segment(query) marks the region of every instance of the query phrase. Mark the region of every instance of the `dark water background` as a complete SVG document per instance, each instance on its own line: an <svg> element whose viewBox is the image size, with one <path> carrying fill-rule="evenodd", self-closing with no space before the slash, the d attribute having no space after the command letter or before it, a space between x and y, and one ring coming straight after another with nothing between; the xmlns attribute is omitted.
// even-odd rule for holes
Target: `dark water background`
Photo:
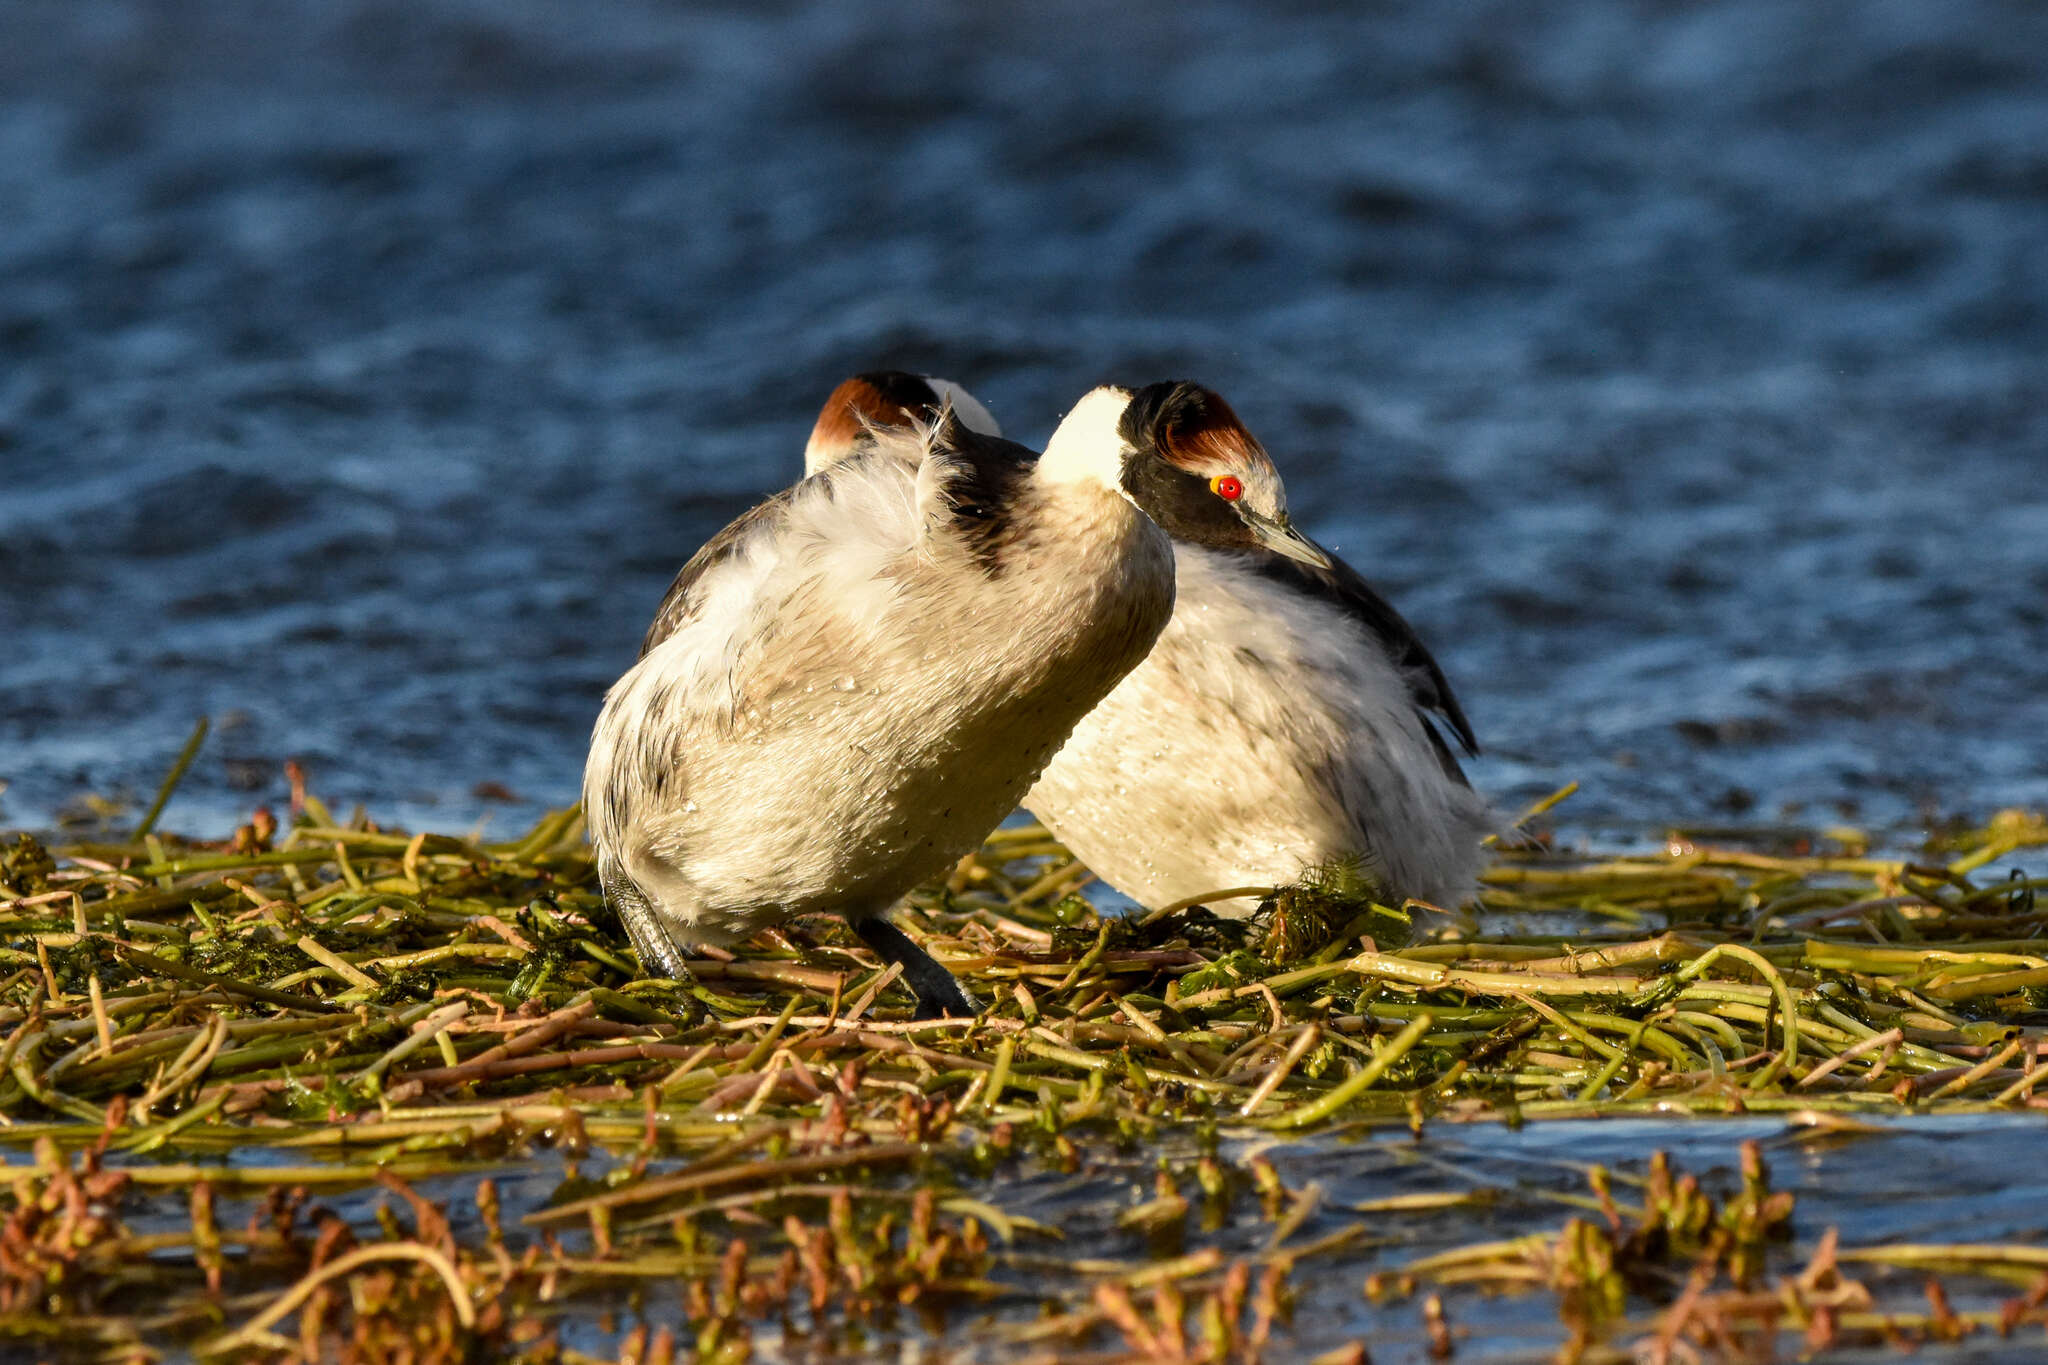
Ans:
<svg viewBox="0 0 2048 1365"><path fill-rule="evenodd" d="M542 4L478 0L7 0L0 12L0 771L0 823L41 823L85 792L149 793L198 714L217 730L167 823L201 832L284 791L279 764L298 755L328 799L443 828L477 818L479 781L525 797L494 829L573 797L588 725L675 566L715 527L794 473L815 403L846 372L894 364L963 380L1029 441L1093 382L1191 375L1224 390L1283 463L1299 517L1385 587L1437 648L1491 751L1475 775L1511 805L1579 777L1578 819L1638 831L1677 821L1861 820L1884 829L2048 798L2048 14L2038 3L1159 4Z"/></svg>

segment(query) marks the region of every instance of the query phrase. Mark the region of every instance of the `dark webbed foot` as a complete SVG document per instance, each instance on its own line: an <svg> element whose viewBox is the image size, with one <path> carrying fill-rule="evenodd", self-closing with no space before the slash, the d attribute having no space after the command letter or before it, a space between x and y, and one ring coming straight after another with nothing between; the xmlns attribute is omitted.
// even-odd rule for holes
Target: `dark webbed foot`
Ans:
<svg viewBox="0 0 2048 1365"><path fill-rule="evenodd" d="M621 874L606 873L602 879L604 896L627 930L639 957L643 974L685 981L692 979L681 950L670 928L637 886Z"/></svg>
<svg viewBox="0 0 2048 1365"><path fill-rule="evenodd" d="M915 1018L922 1020L950 1017L972 1018L980 1012L980 1007L951 974L891 923L880 915L851 921L854 932L887 962L902 965L904 983L911 989L919 1002Z"/></svg>

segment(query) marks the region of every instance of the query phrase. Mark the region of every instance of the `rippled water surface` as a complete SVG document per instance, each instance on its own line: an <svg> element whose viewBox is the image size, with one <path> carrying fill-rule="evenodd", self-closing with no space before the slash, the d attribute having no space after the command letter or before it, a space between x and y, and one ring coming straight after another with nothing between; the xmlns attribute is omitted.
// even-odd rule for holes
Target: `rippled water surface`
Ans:
<svg viewBox="0 0 2048 1365"><path fill-rule="evenodd" d="M171 819L198 830L283 794L280 761L298 755L329 799L442 826L477 818L483 781L537 804L572 798L588 725L675 566L714 528L794 472L814 405L842 374L886 363L958 377L1029 441L1095 381L1192 375L1223 389L1283 462L1299 517L1385 587L1437 648L1490 749L1476 776L1512 804L1578 777L1580 819L1636 831L1675 821L1864 820L1884 828L2048 795L2048 10L2028 3L1293 5L606 4L13 0L0 53L0 769L0 822L40 823L85 792L148 793L198 714L217 728Z"/></svg>

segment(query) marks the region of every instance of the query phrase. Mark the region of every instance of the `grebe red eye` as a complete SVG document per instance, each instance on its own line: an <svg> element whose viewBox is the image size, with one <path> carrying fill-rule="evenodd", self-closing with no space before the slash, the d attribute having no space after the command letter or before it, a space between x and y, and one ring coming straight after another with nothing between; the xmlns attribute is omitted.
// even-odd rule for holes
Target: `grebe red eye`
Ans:
<svg viewBox="0 0 2048 1365"><path fill-rule="evenodd" d="M1242 497L1243 487L1240 480L1234 476L1221 476L1210 480L1210 487L1216 495L1226 500L1234 501Z"/></svg>

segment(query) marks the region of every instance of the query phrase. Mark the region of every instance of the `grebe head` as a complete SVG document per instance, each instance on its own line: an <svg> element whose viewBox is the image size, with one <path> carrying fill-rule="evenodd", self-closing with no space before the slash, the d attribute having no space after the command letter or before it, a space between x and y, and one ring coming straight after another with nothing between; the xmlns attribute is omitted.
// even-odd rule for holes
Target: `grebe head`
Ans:
<svg viewBox="0 0 2048 1365"><path fill-rule="evenodd" d="M930 420L949 404L961 423L972 432L1000 437L1000 428L986 407L961 386L948 380L896 371L879 371L853 376L836 387L823 405L805 448L805 476L837 463L855 452L872 430L910 426L913 422Z"/></svg>
<svg viewBox="0 0 2048 1365"><path fill-rule="evenodd" d="M1322 569L1330 566L1329 556L1290 526L1283 483L1269 456L1219 394L1190 382L1170 381L1135 388L1103 386L1085 396L1056 430L1041 465L1073 470L1073 478L1088 470L1113 483L1176 541L1217 549L1267 549Z"/></svg>

